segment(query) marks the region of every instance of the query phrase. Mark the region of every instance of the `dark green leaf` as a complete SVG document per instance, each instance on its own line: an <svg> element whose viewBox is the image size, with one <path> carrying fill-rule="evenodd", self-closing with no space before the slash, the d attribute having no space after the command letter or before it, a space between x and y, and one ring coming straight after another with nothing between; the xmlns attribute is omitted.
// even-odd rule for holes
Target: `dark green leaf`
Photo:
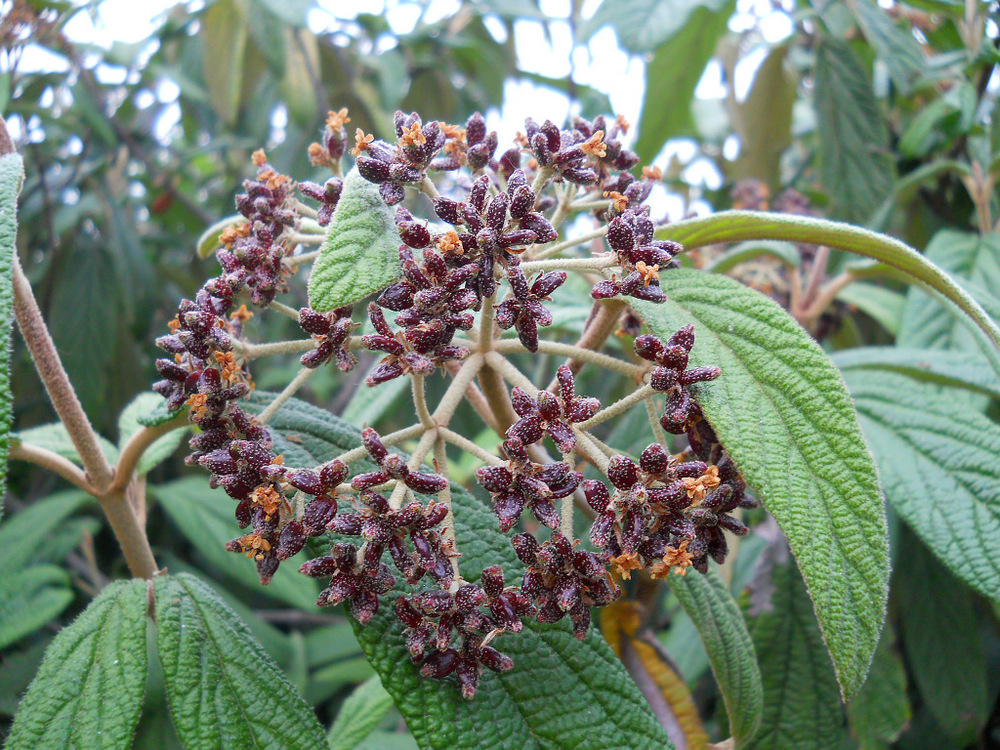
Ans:
<svg viewBox="0 0 1000 750"><path fill-rule="evenodd" d="M68 574L60 568L50 565L36 565L29 568L8 573L0 579L0 650L41 628L61 613L74 598L73 591L69 588L70 580Z"/></svg>
<svg viewBox="0 0 1000 750"><path fill-rule="evenodd" d="M327 234L309 278L309 303L312 308L319 311L327 311L356 302L395 281L401 274L398 251L399 237L395 224L394 211L383 202L376 185L362 178L355 167L345 178L343 192L327 230Z"/></svg>
<svg viewBox="0 0 1000 750"><path fill-rule="evenodd" d="M725 702L732 733L738 745L742 746L753 736L760 724L763 704L763 688L754 648L743 617L725 583L715 570L711 569L707 575L688 574L684 576L668 575L667 581L683 607L695 623L710 659L712 668Z"/></svg>
<svg viewBox="0 0 1000 750"><path fill-rule="evenodd" d="M798 268L801 263L801 258L798 248L793 243L777 241L759 240L739 243L724 252L705 269L709 272L716 273L725 273L741 263L760 257L771 257L792 268Z"/></svg>
<svg viewBox="0 0 1000 750"><path fill-rule="evenodd" d="M894 580L894 590L899 594L902 635L908 663L924 704L956 746L963 747L977 738L989 715L991 704L987 687L986 658L980 638L979 617L970 591L943 569L912 534L904 533L900 535L900 560L906 561Z"/></svg>
<svg viewBox="0 0 1000 750"><path fill-rule="evenodd" d="M291 26L301 28L307 26L307 19L308 13L316 4L315 0L254 0L254 2L265 8L282 22Z"/></svg>
<svg viewBox="0 0 1000 750"><path fill-rule="evenodd" d="M875 467L856 421L854 409L839 373L822 350L785 311L767 297L727 277L679 269L664 275L660 282L669 299L663 304L632 303L651 331L665 340L684 324L694 323L697 342L690 356L694 365L718 365L723 377L696 389L705 414L751 487L755 489L788 538L810 592L845 695L852 698L863 682L884 621L888 582L888 550L884 509Z"/></svg>
<svg viewBox="0 0 1000 750"><path fill-rule="evenodd" d="M187 573L174 576L161 576L155 580L157 630L157 642L168 699L177 732L185 746L193 748L282 748L286 750L314 750L325 746L324 732L310 708L232 610L204 583Z"/></svg>
<svg viewBox="0 0 1000 750"><path fill-rule="evenodd" d="M760 729L745 749L774 750L837 750L847 747L847 739L837 682L804 582L789 558L785 544L779 540L767 553L767 562L750 588L750 630L759 660L764 690L764 710Z"/></svg>
<svg viewBox="0 0 1000 750"><path fill-rule="evenodd" d="M821 160L822 185L830 193L832 216L863 225L889 193L894 181L894 170L888 142L888 131L866 73L852 50L841 42L825 38L818 45L815 75L814 105L817 115L818 144Z"/></svg>
<svg viewBox="0 0 1000 750"><path fill-rule="evenodd" d="M383 688L379 677L375 675L359 685L344 702L328 734L330 750L352 750L374 730L393 707L392 697Z"/></svg>
<svg viewBox="0 0 1000 750"><path fill-rule="evenodd" d="M856 698L847 708L852 734L859 743L860 750L886 750L908 726L911 716L911 711L907 693L906 671L901 658L894 648L894 636L890 628L886 627L872 663L872 669L868 679Z"/></svg>
<svg viewBox="0 0 1000 750"><path fill-rule="evenodd" d="M1000 378L981 356L968 352L955 351L943 357L939 351L928 349L912 349L886 346L882 347L862 347L835 352L832 356L834 362L841 370L858 369L873 369L897 372L925 382L961 387L981 391L1000 398Z"/></svg>
<svg viewBox="0 0 1000 750"><path fill-rule="evenodd" d="M12 402L10 388L10 341L13 319L13 285L12 278L14 254L16 250L17 216L17 201L24 175L22 161L19 155L13 153L0 156L0 518L3 514L3 496L6 485L8 446L7 438L12 418Z"/></svg>
<svg viewBox="0 0 1000 750"><path fill-rule="evenodd" d="M103 748L118 750L129 746L142 707L146 680L146 581L134 580L109 584L71 625L62 630L52 643L17 713L5 750L77 750Z"/></svg>
<svg viewBox="0 0 1000 750"><path fill-rule="evenodd" d="M1000 524L1000 426L975 410L964 409L956 414L953 397L931 385L923 384L895 372L859 368L846 370L845 377L857 406L862 427L876 457L885 494L899 514L922 538L946 566L982 593L1000 601Z"/></svg>
<svg viewBox="0 0 1000 750"><path fill-rule="evenodd" d="M871 0L849 0L848 5L854 13L865 37L872 46L881 60L885 63L894 82L903 94L908 94L913 85L922 74L924 66L924 58L919 45L914 36L908 22L905 27L898 25L889 15L887 11Z"/></svg>
<svg viewBox="0 0 1000 750"><path fill-rule="evenodd" d="M87 503L92 501L89 495L77 489L53 494L46 498L37 500L0 525L0 547L4 552L4 562L8 570L15 570L29 565L40 554L40 548L65 521L66 517L73 513Z"/></svg>
<svg viewBox="0 0 1000 750"><path fill-rule="evenodd" d="M362 384L348 403L341 415L342 419L348 423L360 426L376 425L383 415L389 412L403 394L409 391L409 383L407 378L397 378L375 387L369 387ZM369 371L373 370L381 364L380 359L375 361Z"/></svg>
<svg viewBox="0 0 1000 750"><path fill-rule="evenodd" d="M585 39L606 24L610 24L615 30L621 45L631 52L640 53L651 51L673 38L687 23L689 18L698 10L725 17L721 19L724 27L731 13L731 4L723 0L605 0L580 31L580 36ZM662 98L686 102L686 98L675 99L676 90L663 88L668 94ZM680 67L687 62L679 57L674 63ZM650 80L649 88L659 87L660 83Z"/></svg>
<svg viewBox="0 0 1000 750"><path fill-rule="evenodd" d="M298 556L284 563L267 586L261 586L253 561L225 549L226 541L241 534L234 517L235 503L223 491L210 489L207 476L191 476L165 484L150 486L150 491L166 514L211 565L211 569L221 572L248 588L298 608L315 611L315 602L318 590L313 581L299 574L296 567L303 561Z"/></svg>

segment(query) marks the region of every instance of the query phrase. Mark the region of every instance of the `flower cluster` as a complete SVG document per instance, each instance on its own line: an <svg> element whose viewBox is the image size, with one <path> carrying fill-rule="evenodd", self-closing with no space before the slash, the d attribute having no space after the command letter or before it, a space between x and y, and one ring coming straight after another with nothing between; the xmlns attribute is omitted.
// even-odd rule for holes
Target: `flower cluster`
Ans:
<svg viewBox="0 0 1000 750"><path fill-rule="evenodd" d="M341 371L349 371L357 364L357 360L348 347L348 340L351 333L357 326L352 320L353 306L344 306L327 313L320 313L304 307L299 312L298 321L301 328L315 340L315 348L300 357L300 363L306 368L317 368L335 358L337 366Z"/></svg>
<svg viewBox="0 0 1000 750"><path fill-rule="evenodd" d="M615 253L622 271L622 278L615 277L599 282L593 287L592 296L596 299L605 299L624 294L640 299L655 302L663 302L665 296L659 285L659 271L672 266L674 256L683 249L678 244L670 241L654 239L654 226L648 215L648 208L628 209L623 214L614 217L608 225L607 241Z"/></svg>

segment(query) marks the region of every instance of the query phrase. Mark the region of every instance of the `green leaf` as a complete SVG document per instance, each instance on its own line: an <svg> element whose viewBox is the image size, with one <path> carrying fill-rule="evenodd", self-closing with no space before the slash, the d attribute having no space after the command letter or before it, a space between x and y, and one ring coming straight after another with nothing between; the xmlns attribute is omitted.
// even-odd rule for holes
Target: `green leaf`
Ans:
<svg viewBox="0 0 1000 750"><path fill-rule="evenodd" d="M811 337L775 302L727 277L680 269L664 274L660 281L668 300L660 305L636 301L633 306L653 333L665 340L684 324L694 323L698 342L690 355L693 365L718 365L723 377L696 390L706 417L748 482L753 487L787 536L807 584L845 696L853 697L863 682L884 621L888 581L888 544L883 502L874 465L856 421L855 412L838 370Z"/></svg>
<svg viewBox="0 0 1000 750"><path fill-rule="evenodd" d="M313 712L238 617L212 589L192 575L180 574L155 578L157 642L171 714L179 737L188 748L274 748L312 750L326 746L324 733Z"/></svg>
<svg viewBox="0 0 1000 750"><path fill-rule="evenodd" d="M165 400L161 399L160 403L144 415L138 415L136 421L141 425L145 427L157 427L173 419L186 410L189 407L183 406L175 411L171 411L167 409Z"/></svg>
<svg viewBox="0 0 1000 750"><path fill-rule="evenodd" d="M139 394L122 412L118 421L119 433L118 450L122 451L129 438L145 426L140 419L147 416L164 403L163 398L156 393L148 392ZM158 438L146 448L136 467L137 475L144 475L175 452L185 437L188 425L178 425L177 429L171 431Z"/></svg>
<svg viewBox="0 0 1000 750"><path fill-rule="evenodd" d="M309 303L313 309L323 312L354 303L392 283L401 275L398 251L400 242L392 208L386 206L379 193L378 186L365 180L355 168L345 178L343 192L328 226L326 235L308 281Z"/></svg>
<svg viewBox="0 0 1000 750"><path fill-rule="evenodd" d="M356 626L358 640L414 736L423 748L518 748L572 747L577 749L621 747L669 749L670 743L641 694L595 628L583 643L576 639L565 621L552 626L527 623L521 634L501 637L493 644L513 658L516 668L500 676L486 670L474 701L463 700L455 683L422 678L408 657L402 626L393 613L391 600L383 596L377 616L364 627ZM496 519L487 506L457 486L452 486L453 503L463 576L475 582L484 566L501 563L509 580L514 580L523 572L506 536L497 531ZM316 465L360 444L359 430L324 411L293 398L276 413L269 424L277 446L282 444L282 434L294 433L301 442L292 444L300 453L290 458L290 465Z"/></svg>
<svg viewBox="0 0 1000 750"><path fill-rule="evenodd" d="M886 331L893 335L898 332L901 322L906 299L902 294L877 285L860 282L854 282L838 292L836 299L846 303L868 315L881 325Z"/></svg>
<svg viewBox="0 0 1000 750"><path fill-rule="evenodd" d="M329 731L328 738L330 750L352 750L374 730L393 707L392 697L383 689L379 676L375 675L359 685L343 703L334 722Z"/></svg>
<svg viewBox="0 0 1000 750"><path fill-rule="evenodd" d="M901 373L915 379L932 383L968 388L1000 398L1000 378L981 356L968 352L951 352L945 357L938 351L927 349L913 349L887 346L883 347L861 347L835 352L832 356L834 363L843 371L853 369L874 369Z"/></svg>
<svg viewBox="0 0 1000 750"><path fill-rule="evenodd" d="M13 320L13 283L12 278L14 255L16 251L17 216L17 200L24 177L22 157L15 153L0 155L0 518L3 514L3 500L6 484L8 453L8 437L12 416L12 400L10 388L10 342Z"/></svg>
<svg viewBox="0 0 1000 750"><path fill-rule="evenodd" d="M315 5L315 0L254 0L255 4L258 4L286 24L293 27L300 28L306 27L308 13Z"/></svg>
<svg viewBox="0 0 1000 750"><path fill-rule="evenodd" d="M912 534L900 534L900 559L905 561L905 566L894 579L894 591L898 592L902 635L908 663L924 705L957 747L963 747L977 739L989 716L991 701L987 682L986 657L980 637L980 619L971 593L934 560Z"/></svg>
<svg viewBox="0 0 1000 750"><path fill-rule="evenodd" d="M219 241L220 234L225 230L230 227L246 223L246 218L241 214L237 214L226 217L212 225L201 234L196 244L196 253L198 257L204 259L213 255L216 251L222 247Z"/></svg>
<svg viewBox="0 0 1000 750"><path fill-rule="evenodd" d="M146 581L134 581L110 583L71 625L62 630L53 641L16 715L5 750L59 750L101 748L113 750L129 747L142 707L146 681Z"/></svg>
<svg viewBox="0 0 1000 750"><path fill-rule="evenodd" d="M204 80L209 91L211 104L220 120L227 126L235 122L239 109L244 64L243 60L248 34L245 0L216 0L201 17L201 31Z"/></svg>
<svg viewBox="0 0 1000 750"><path fill-rule="evenodd" d="M315 611L318 588L313 581L300 574L296 570L302 559L297 556L284 563L267 586L261 586L253 561L225 549L226 542L241 533L234 519L235 502L222 491L209 489L207 476L191 476L165 484L151 486L150 491L166 514L210 564L211 569L222 573L250 589L300 609Z"/></svg>
<svg viewBox="0 0 1000 750"><path fill-rule="evenodd" d="M732 11L722 11L732 4L722 0L605 0L594 14L581 28L579 36L584 40L603 26L609 24L614 28L620 44L627 50L634 53L644 53L659 47L677 35L687 24L689 18L700 9L723 17L722 22L724 27ZM686 102L687 98L675 97L673 89L660 89L670 91L672 96L663 98ZM677 58L675 64L681 67L683 58ZM659 87L660 82L656 82L651 88Z"/></svg>
<svg viewBox="0 0 1000 750"><path fill-rule="evenodd" d="M695 623L710 659L712 669L724 698L733 736L740 747L752 737L760 725L763 705L763 688L754 648L743 617L725 583L715 570L711 569L707 575L668 575L667 581L682 606Z"/></svg>
<svg viewBox="0 0 1000 750"><path fill-rule="evenodd" d="M39 629L62 612L74 598L73 591L69 588L70 580L68 574L59 567L48 565L37 565L29 568L8 573L0 581L0 650Z"/></svg>
<svg viewBox="0 0 1000 750"><path fill-rule="evenodd" d="M725 273L742 263L761 257L771 257L791 268L798 268L801 263L801 258L798 248L789 242L761 240L738 243L724 252L706 268L706 272L717 273Z"/></svg>
<svg viewBox="0 0 1000 750"><path fill-rule="evenodd" d="M984 331L996 348L1000 351L1000 330L981 305L966 292L948 273L904 243L891 237L848 224L792 215L745 211L727 211L678 222L659 232L659 237L676 241L691 249L717 243L772 239L823 245L871 258L898 270L953 302ZM915 341L907 340L905 346L922 346ZM906 314L900 338L907 328Z"/></svg>
<svg viewBox="0 0 1000 750"><path fill-rule="evenodd" d="M924 64L924 57L908 23L905 27L899 25L891 18L886 10L870 0L848 0L848 5L853 12L866 39L872 46L878 56L886 65L893 81L903 94L908 94L917 80L923 74Z"/></svg>
<svg viewBox="0 0 1000 750"><path fill-rule="evenodd" d="M875 454L886 496L898 513L919 535L945 565L984 595L1000 601L1000 513L1000 426L976 410L964 409L956 413L953 397L932 385L921 383L898 373L871 369L847 369L844 374L858 410L861 426Z"/></svg>
<svg viewBox="0 0 1000 750"><path fill-rule="evenodd" d="M860 750L886 750L909 725L911 710L907 694L906 671L901 658L893 648L894 636L890 628L886 627L873 661L870 676L856 698L847 708L852 733L859 744Z"/></svg>
<svg viewBox="0 0 1000 750"><path fill-rule="evenodd" d="M746 750L837 750L848 747L836 677L829 661L804 582L789 559L784 544L779 541L767 552L768 564L750 588L750 630L759 660L764 690L764 710L760 729L751 742L745 746Z"/></svg>
<svg viewBox="0 0 1000 750"><path fill-rule="evenodd" d="M832 216L863 225L891 191L894 179L894 167L888 140L888 130L866 72L852 50L844 43L824 37L816 50L814 102L817 118L818 147L821 161L821 183L830 195Z"/></svg>
<svg viewBox="0 0 1000 750"><path fill-rule="evenodd" d="M23 509L0 525L0 547L3 551L5 568L9 571L25 567L36 559L42 546L64 523L66 518L84 505L92 501L90 496L78 489L56 493L44 499L37 500Z"/></svg>
<svg viewBox="0 0 1000 750"><path fill-rule="evenodd" d="M11 434L11 439L17 442L46 449L72 461L82 467L82 462L65 427L61 422L37 426ZM98 436L98 442L109 463L116 464L119 456L118 448L105 438Z"/></svg>
<svg viewBox="0 0 1000 750"><path fill-rule="evenodd" d="M402 394L409 391L409 378L397 378L381 384L376 387L360 386L344 409L341 418L348 423L359 426L376 425L381 417L387 413L394 405ZM370 368L369 373L381 364L380 360L376 360Z"/></svg>
<svg viewBox="0 0 1000 750"><path fill-rule="evenodd" d="M639 135L634 148L643 163L651 163L668 139L695 133L691 107L695 89L708 63L714 55L719 37L727 31L727 23L736 2L719 3L720 12L695 5L685 23L669 39L658 46L652 59L647 66L647 84L639 124ZM663 91L671 91L671 96L665 96ZM612 7L619 3L605 3Z"/></svg>

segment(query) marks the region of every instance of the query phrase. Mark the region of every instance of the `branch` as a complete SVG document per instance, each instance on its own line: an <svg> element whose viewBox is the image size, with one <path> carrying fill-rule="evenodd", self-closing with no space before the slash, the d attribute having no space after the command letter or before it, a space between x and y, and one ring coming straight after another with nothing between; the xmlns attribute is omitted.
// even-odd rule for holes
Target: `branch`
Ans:
<svg viewBox="0 0 1000 750"><path fill-rule="evenodd" d="M170 432L188 426L188 419L186 414L179 414L170 420L154 427L144 427L133 434L122 448L115 471L115 478L108 490L115 491L124 490L144 453L157 439Z"/></svg>
<svg viewBox="0 0 1000 750"><path fill-rule="evenodd" d="M32 463L50 470L62 477L80 489L92 495L97 495L94 489L88 482L85 473L78 466L68 459L50 450L26 443L11 444L8 458Z"/></svg>

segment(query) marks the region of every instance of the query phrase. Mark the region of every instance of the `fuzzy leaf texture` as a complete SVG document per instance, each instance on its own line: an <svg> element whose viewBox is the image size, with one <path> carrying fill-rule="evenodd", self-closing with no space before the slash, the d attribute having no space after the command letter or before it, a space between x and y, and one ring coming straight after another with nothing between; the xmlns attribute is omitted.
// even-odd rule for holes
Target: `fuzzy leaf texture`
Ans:
<svg viewBox="0 0 1000 750"><path fill-rule="evenodd" d="M146 586L144 581L112 582L71 625L61 631L46 651L45 657L18 710L4 750L76 750L93 749L123 750L130 745L143 703L146 684Z"/></svg>
<svg viewBox="0 0 1000 750"><path fill-rule="evenodd" d="M455 683L422 678L408 657L401 625L393 613L392 597L401 590L414 591L401 585L382 599L377 615L365 627L355 626L358 640L421 748L493 750L549 748L600 749L623 746L634 750L661 750L672 746L636 686L595 628L583 642L576 639L565 621L554 625L526 624L521 634L501 636L492 644L515 660L515 669L500 676L485 670L474 700L463 700ZM293 398L274 415L269 425L275 437L275 449L284 452L289 466L317 465L361 444L358 430L328 413ZM518 580L523 571L507 538L498 531L496 519L486 504L453 485L453 504L464 578L475 583L485 566L501 563L509 583ZM282 439L292 432L295 442Z"/></svg>
<svg viewBox="0 0 1000 750"><path fill-rule="evenodd" d="M706 576L690 572L682 577L674 574L666 577L671 589L684 609L694 622L708 654L713 672L725 702L732 734L739 747L753 736L760 724L763 701L761 677L752 641L742 614L724 582L713 567Z"/></svg>
<svg viewBox="0 0 1000 750"><path fill-rule="evenodd" d="M1000 426L974 409L955 410L954 389L942 393L938 387L918 382L899 373L860 368L846 370L844 374L858 410L861 425L877 459L886 496L903 519L933 551L940 561L968 584L1000 603L1000 550L996 542L1000 535Z"/></svg>
<svg viewBox="0 0 1000 750"><path fill-rule="evenodd" d="M177 734L188 748L282 748L286 750L315 750L326 747L325 735L310 707L254 638L244 623L212 589L190 574L158 577L154 582L156 596L157 642L168 700Z"/></svg>
<svg viewBox="0 0 1000 750"><path fill-rule="evenodd" d="M788 539L808 587L846 700L852 698L863 683L885 619L889 570L887 532L883 501L876 471L840 373L813 339L783 310L767 297L727 277L679 269L664 275L661 285L668 298L663 304L632 303L652 332L665 340L687 322L695 325L696 343L690 358L694 365L718 365L723 377L696 390L705 414L746 479L776 519Z"/></svg>
<svg viewBox="0 0 1000 750"><path fill-rule="evenodd" d="M365 180L355 168L350 171L344 181L343 191L335 210L308 281L308 295L310 307L323 313L359 301L395 281L401 274L398 252L400 241L396 227L393 209L385 205L378 191L378 186Z"/></svg>
<svg viewBox="0 0 1000 750"><path fill-rule="evenodd" d="M122 450L130 438L144 426L142 419L146 417L158 406L164 403L163 398L152 392L146 392L138 395L120 414L118 422L119 431L118 450ZM186 425L178 425L178 427L158 438L146 448L136 467L136 473L141 476L146 474L176 451L187 433Z"/></svg>
<svg viewBox="0 0 1000 750"><path fill-rule="evenodd" d="M8 452L8 436L12 415L12 398L10 388L10 353L13 318L13 285L12 278L14 254L16 250L17 212L17 200L24 176L22 159L19 155L12 153L0 156L0 518L3 514L3 499L6 483Z"/></svg>
<svg viewBox="0 0 1000 750"><path fill-rule="evenodd" d="M749 599L750 630L760 663L764 692L764 710L760 728L752 741L744 746L747 750L846 750L849 746L836 678L827 655L806 587L783 542L778 540L767 550L764 564L757 578L751 583Z"/></svg>

